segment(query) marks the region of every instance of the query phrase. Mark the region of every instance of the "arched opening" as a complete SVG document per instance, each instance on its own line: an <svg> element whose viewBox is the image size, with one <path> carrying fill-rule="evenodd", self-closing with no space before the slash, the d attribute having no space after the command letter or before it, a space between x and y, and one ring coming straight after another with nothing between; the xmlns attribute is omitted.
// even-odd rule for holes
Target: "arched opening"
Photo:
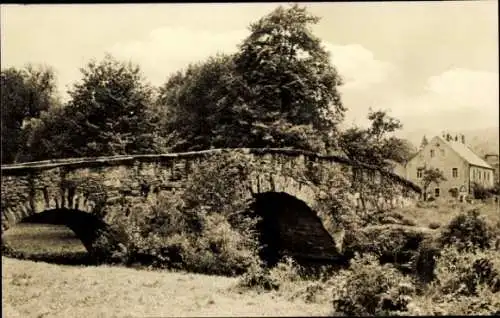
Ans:
<svg viewBox="0 0 500 318"><path fill-rule="evenodd" d="M109 233L108 226L96 216L82 211L63 208L45 211L28 216L2 233L2 240L9 246L13 255L23 258L70 265L77 265L94 264L101 260L102 256L95 243L103 235Z"/></svg>
<svg viewBox="0 0 500 318"><path fill-rule="evenodd" d="M332 237L326 230L317 214L304 202L284 192L267 192L255 196L255 200L252 207L254 212L261 217L261 221L257 226L260 236L261 247L260 256L266 262L268 266L274 266L284 256L290 256L300 263L332 264L336 264L341 258L334 241Z"/></svg>

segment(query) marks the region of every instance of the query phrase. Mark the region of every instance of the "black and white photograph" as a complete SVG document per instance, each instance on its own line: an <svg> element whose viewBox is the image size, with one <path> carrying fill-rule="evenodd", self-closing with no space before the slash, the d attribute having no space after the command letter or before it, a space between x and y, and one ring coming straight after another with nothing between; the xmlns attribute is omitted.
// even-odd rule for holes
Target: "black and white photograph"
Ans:
<svg viewBox="0 0 500 318"><path fill-rule="evenodd" d="M500 226L499 57L498 0L471 1L277 2L0 4L1 102L1 227L2 317L138 317L391 316L500 316Z"/></svg>

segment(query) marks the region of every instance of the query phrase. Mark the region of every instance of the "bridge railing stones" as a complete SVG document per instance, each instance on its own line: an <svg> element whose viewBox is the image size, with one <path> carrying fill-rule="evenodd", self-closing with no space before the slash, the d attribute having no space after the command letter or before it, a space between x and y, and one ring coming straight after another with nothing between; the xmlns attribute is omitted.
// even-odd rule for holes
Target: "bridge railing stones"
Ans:
<svg viewBox="0 0 500 318"><path fill-rule="evenodd" d="M410 188L416 192L421 193L420 187L412 182L394 173L369 164L355 161L339 155L324 155L302 150L277 148L225 148L179 153L156 154L134 155L124 155L101 157L89 157L60 159L5 165L0 166L3 176L13 176L26 173L35 170L53 169L59 167L66 167L67 169L86 168L121 165L130 166L134 166L140 163L156 162L160 161L174 163L180 159L185 159L185 162L191 162L196 159L206 158L216 154L229 153L239 153L264 157L272 157L276 155L297 158L298 161L315 161L336 163L348 165L379 172L383 176L389 178ZM184 162L184 171L189 169ZM180 165L177 170L182 172ZM171 167L175 170L175 164Z"/></svg>

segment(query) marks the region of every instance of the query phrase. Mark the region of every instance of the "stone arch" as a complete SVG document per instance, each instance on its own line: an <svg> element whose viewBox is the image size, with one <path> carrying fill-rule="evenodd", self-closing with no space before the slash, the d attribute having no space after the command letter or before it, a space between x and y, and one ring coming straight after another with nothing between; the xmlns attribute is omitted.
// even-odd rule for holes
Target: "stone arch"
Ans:
<svg viewBox="0 0 500 318"><path fill-rule="evenodd" d="M25 217L17 220L16 224L23 223L39 223L59 225L63 225L71 229L80 240L88 252L91 258L97 261L109 259L113 252L120 247L120 239L117 233L110 228L110 226L97 216L84 211L74 209L62 208L56 208L37 213L32 213ZM10 222L10 226L15 225Z"/></svg>
<svg viewBox="0 0 500 318"><path fill-rule="evenodd" d="M316 206L316 191L307 181L298 181L293 177L280 174L276 174L257 174L252 179L252 190L253 194L261 194L271 192L281 193L282 192L294 197L303 202L310 207Z"/></svg>
<svg viewBox="0 0 500 318"><path fill-rule="evenodd" d="M252 206L252 210L262 219L257 227L260 235L260 239L262 247L260 253L261 258L266 262L268 266L273 266L285 255L290 256L299 262L327 263L336 262L341 259L341 255L337 249L334 240L324 227L322 222L318 215L303 201L285 192L265 192L256 194Z"/></svg>
<svg viewBox="0 0 500 318"><path fill-rule="evenodd" d="M102 204L102 202L97 202L88 196L81 193L74 187L51 188L45 187L39 189L35 189L21 201L11 206L2 206L2 231L6 230L11 226L16 224L29 217L46 211L63 209L70 210L75 210L90 214L95 214Z"/></svg>

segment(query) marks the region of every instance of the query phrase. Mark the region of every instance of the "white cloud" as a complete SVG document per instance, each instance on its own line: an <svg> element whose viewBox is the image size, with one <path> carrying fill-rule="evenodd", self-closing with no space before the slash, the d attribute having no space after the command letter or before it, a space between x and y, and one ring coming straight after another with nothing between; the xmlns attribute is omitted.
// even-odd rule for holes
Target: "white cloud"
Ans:
<svg viewBox="0 0 500 318"><path fill-rule="evenodd" d="M187 66L191 63L204 60L210 56L220 53L232 53L237 50L237 46L248 34L247 30L237 30L221 33L216 33L204 30L198 30L183 28L178 28L164 27L152 31L146 39L135 41L121 43L117 43L106 50L117 58L131 60L140 65L148 79L153 83L158 85L163 83L168 75Z"/></svg>
<svg viewBox="0 0 500 318"><path fill-rule="evenodd" d="M323 45L331 54L331 62L337 69L344 80L343 90L361 90L368 89L375 84L378 84L388 79L395 70L395 66L388 62L375 59L372 52L359 44L339 45L324 42Z"/></svg>
<svg viewBox="0 0 500 318"><path fill-rule="evenodd" d="M497 73L456 68L447 71L437 76L430 77L427 84L426 90L430 93L446 99L451 103L442 105L442 107L462 107L471 108L480 111L490 111L498 107L499 91L498 87L499 83L499 79Z"/></svg>
<svg viewBox="0 0 500 318"><path fill-rule="evenodd" d="M201 61L217 53L234 53L241 42L250 32L246 29L242 29L220 33L186 28L164 27L151 31L147 38L135 41L116 43L106 50L118 58L132 60L140 65L149 79L156 84L161 84L171 72L175 72L193 62ZM325 48L331 52L331 61L337 68L344 79L342 90L359 90L366 89L373 85L381 82L388 78L394 67L389 63L381 61L375 59L372 52L360 45L355 44L345 45L340 45L324 42Z"/></svg>
<svg viewBox="0 0 500 318"><path fill-rule="evenodd" d="M405 119L409 124L415 126L431 126L435 129L459 129L498 126L499 84L498 73L479 71L459 68L455 68L429 78L424 89L424 93L418 96L402 98L394 101L391 108L395 111L395 115Z"/></svg>
<svg viewBox="0 0 500 318"><path fill-rule="evenodd" d="M437 128L443 125L467 126L498 125L498 74L458 68L449 70L428 79L421 95L409 96L397 86L399 80L405 80L406 74L400 73L394 64L377 59L371 51L359 44L340 45L329 42L323 42L324 47L331 53L331 61L344 79L344 84L340 89L344 103L349 109L347 121L355 120L362 124L365 119L369 107L391 109L391 115L401 119L406 127L426 126ZM238 45L250 32L246 29L223 32L186 28L163 27L151 31L147 37L133 41L119 42L109 47L106 51L121 59L131 60L141 65L146 77L155 85L161 85L171 73L181 69L191 63L201 61L217 53L235 53Z"/></svg>

